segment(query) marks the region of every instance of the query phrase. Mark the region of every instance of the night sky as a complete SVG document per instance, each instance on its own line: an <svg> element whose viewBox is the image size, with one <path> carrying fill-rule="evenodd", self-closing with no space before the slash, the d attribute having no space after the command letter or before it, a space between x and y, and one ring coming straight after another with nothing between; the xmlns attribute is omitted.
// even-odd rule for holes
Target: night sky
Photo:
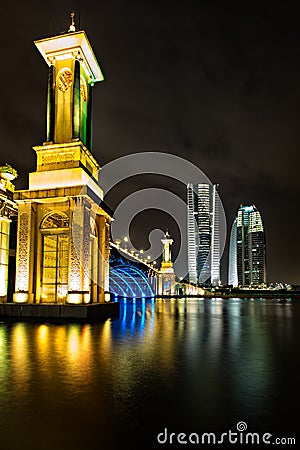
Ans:
<svg viewBox="0 0 300 450"><path fill-rule="evenodd" d="M219 191L226 213L228 230L240 204L255 204L262 215L266 232L268 280L300 284L299 198L300 194L299 146L300 142L300 4L292 0L252 2L206 1L120 0L75 2L69 1L7 2L1 12L2 56L0 113L1 117L1 164L7 162L17 169L19 176L16 182L17 189L28 188L28 172L35 171L35 154L31 147L45 142L45 125L47 66L32 42L68 29L70 11L80 12L80 27L86 31L106 79L94 87L94 127L93 152L101 166L121 156L143 151L167 152L183 157L200 167L212 182L220 184ZM137 218L135 236L137 246L145 246L151 213ZM165 181L145 176L130 182L122 189L122 195L148 183L169 186ZM161 215L161 228L168 227L176 237L176 228L172 220ZM222 262L222 280L226 282L227 247ZM177 186L178 196L185 197L185 186ZM117 202L116 196L110 200L113 208Z"/></svg>

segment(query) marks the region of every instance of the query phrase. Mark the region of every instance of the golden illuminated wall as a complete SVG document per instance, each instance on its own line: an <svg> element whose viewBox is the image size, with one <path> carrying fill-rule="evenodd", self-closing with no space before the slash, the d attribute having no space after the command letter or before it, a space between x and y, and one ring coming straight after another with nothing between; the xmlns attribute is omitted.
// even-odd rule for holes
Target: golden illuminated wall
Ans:
<svg viewBox="0 0 300 450"><path fill-rule="evenodd" d="M16 290L13 301L20 302L63 303L67 302L77 304L104 301L104 291L109 291L109 218L96 204L82 196L60 199L54 198L51 202L48 191L45 201L19 202L19 212L17 256ZM30 195L37 196L37 192ZM91 224L95 227L93 231Z"/></svg>
<svg viewBox="0 0 300 450"><path fill-rule="evenodd" d="M0 217L0 298L7 296L8 276L9 250L9 244L10 224L10 220L7 218Z"/></svg>
<svg viewBox="0 0 300 450"><path fill-rule="evenodd" d="M16 255L16 277L15 286L14 301L21 302L33 302L33 267L32 262L34 258L34 239L35 209L30 202L23 202L19 203L18 214L17 246Z"/></svg>
<svg viewBox="0 0 300 450"><path fill-rule="evenodd" d="M5 166L0 166L0 302L3 302L7 301L8 287L8 272L10 245L10 233L11 217L17 213L17 206L13 199L14 186L12 182L17 176L17 172L10 165L6 164Z"/></svg>
<svg viewBox="0 0 300 450"><path fill-rule="evenodd" d="M97 216L97 222L99 233L99 257L100 261L99 268L99 285L101 294L104 294L105 290L107 293L109 290L109 258L110 250L109 246L110 238L110 221L104 216Z"/></svg>
<svg viewBox="0 0 300 450"><path fill-rule="evenodd" d="M70 271L70 278L68 298L67 302L76 303L89 303L91 295L89 287L90 287L90 241L91 237L90 216L90 212L91 204L84 198L80 197L72 202L72 219L71 242Z"/></svg>
<svg viewBox="0 0 300 450"><path fill-rule="evenodd" d="M53 86L55 86L55 127L54 142L58 143L69 142L72 138L72 116L73 96L74 74L74 59L67 59L69 60L57 61L56 63L55 72L55 82Z"/></svg>

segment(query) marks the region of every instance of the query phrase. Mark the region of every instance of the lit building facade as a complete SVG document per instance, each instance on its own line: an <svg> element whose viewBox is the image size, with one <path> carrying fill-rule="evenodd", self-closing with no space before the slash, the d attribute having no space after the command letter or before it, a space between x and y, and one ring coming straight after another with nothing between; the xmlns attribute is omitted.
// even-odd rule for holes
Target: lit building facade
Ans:
<svg viewBox="0 0 300 450"><path fill-rule="evenodd" d="M67 303L76 304L104 302L105 292L109 290L109 245L111 214L103 202L103 192L98 184L99 164L91 153L92 141L92 90L95 83L104 79L100 68L85 32L76 30L73 22L67 33L36 41L35 44L49 68L47 98L47 131L46 142L33 148L37 156L36 171L29 174L29 189L15 192L15 198L18 208L17 253L15 290L13 302L44 303Z"/></svg>
<svg viewBox="0 0 300 450"><path fill-rule="evenodd" d="M209 285L216 285L220 283L220 249L219 226L219 198L216 185L211 185L207 183L194 184L189 183L187 189L188 251L188 261L189 281L193 283L199 283Z"/></svg>
<svg viewBox="0 0 300 450"><path fill-rule="evenodd" d="M230 235L229 252L228 276L228 284L234 286L234 287L238 286L237 261L237 218L235 218L234 222L233 222Z"/></svg>
<svg viewBox="0 0 300 450"><path fill-rule="evenodd" d="M254 205L249 206L241 205L232 226L230 238L228 278L228 283L237 286L245 287L250 286L260 286L267 284L266 261L266 257L265 234L261 214Z"/></svg>
<svg viewBox="0 0 300 450"><path fill-rule="evenodd" d="M17 177L17 173L10 165L0 166L0 303L8 301L8 285L9 263L11 263L10 250L10 235L12 218L17 215L17 205L13 198L13 195L15 188L12 182Z"/></svg>

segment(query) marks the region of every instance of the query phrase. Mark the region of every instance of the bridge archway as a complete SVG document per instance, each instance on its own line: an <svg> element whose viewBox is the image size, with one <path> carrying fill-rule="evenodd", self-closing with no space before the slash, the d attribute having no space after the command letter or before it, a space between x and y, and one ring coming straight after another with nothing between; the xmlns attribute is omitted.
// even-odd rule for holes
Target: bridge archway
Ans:
<svg viewBox="0 0 300 450"><path fill-rule="evenodd" d="M120 263L110 267L110 289L111 293L117 296L125 297L138 298L152 297L155 295L148 279L147 275L140 269L130 264L124 264Z"/></svg>

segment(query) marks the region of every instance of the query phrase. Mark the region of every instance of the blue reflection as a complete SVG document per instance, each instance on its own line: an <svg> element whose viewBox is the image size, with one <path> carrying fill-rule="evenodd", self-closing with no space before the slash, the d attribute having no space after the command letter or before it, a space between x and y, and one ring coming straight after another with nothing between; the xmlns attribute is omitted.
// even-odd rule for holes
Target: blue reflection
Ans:
<svg viewBox="0 0 300 450"><path fill-rule="evenodd" d="M134 331L136 319L136 302L137 301L133 300L132 305L133 305L132 309L132 313L131 324L130 323L131 327L131 331Z"/></svg>
<svg viewBox="0 0 300 450"><path fill-rule="evenodd" d="M144 297L142 300L142 304L141 317L140 326L140 330L143 330L145 326L146 307L146 303Z"/></svg>
<svg viewBox="0 0 300 450"><path fill-rule="evenodd" d="M125 298L122 303L121 301L121 309L123 312L121 322L121 329L123 335L126 330L126 326L127 310L127 301Z"/></svg>
<svg viewBox="0 0 300 450"><path fill-rule="evenodd" d="M148 323L148 328L151 332L154 326L154 317L155 303L156 302L144 299L137 300L139 299L120 299L120 318L122 334L130 331L130 333L135 334L138 328L139 333L143 333Z"/></svg>
<svg viewBox="0 0 300 450"><path fill-rule="evenodd" d="M151 333L152 333L154 326L154 319L155 315L154 317L155 307L155 303L154 299L151 299L151 314L150 329Z"/></svg>

